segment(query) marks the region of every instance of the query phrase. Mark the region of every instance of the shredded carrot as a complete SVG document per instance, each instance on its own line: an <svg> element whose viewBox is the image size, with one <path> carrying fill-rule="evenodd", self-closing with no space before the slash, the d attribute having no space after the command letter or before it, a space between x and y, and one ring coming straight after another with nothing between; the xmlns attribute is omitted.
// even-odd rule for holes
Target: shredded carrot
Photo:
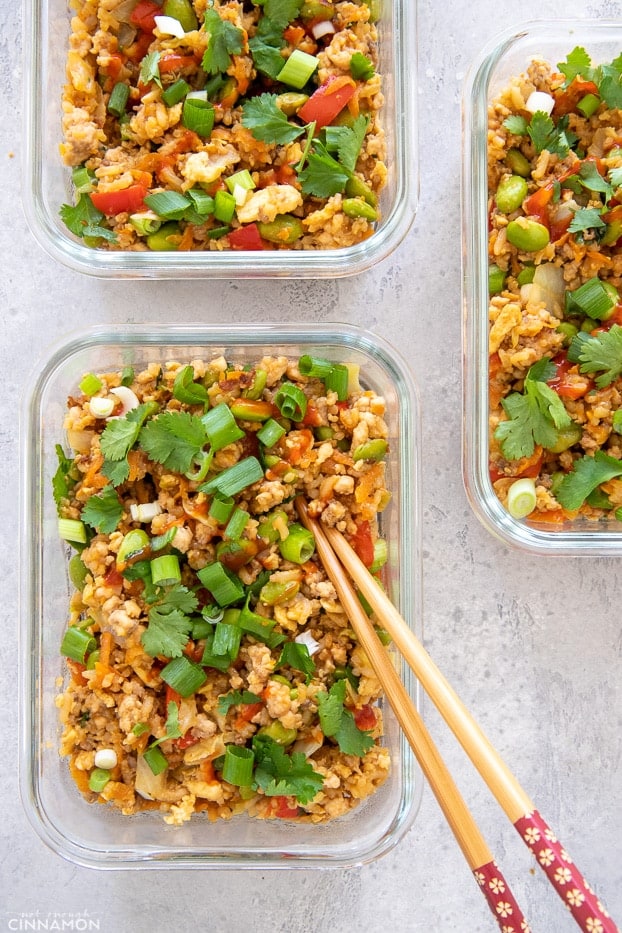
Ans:
<svg viewBox="0 0 622 933"><path fill-rule="evenodd" d="M232 67L228 73L235 79L237 86L237 96L243 96L248 89L249 83L249 77L246 71L246 60L241 56L233 56L233 63Z"/></svg>
<svg viewBox="0 0 622 933"><path fill-rule="evenodd" d="M194 240L194 228L192 224L187 224L184 230L179 243L178 250L183 252L191 250Z"/></svg>
<svg viewBox="0 0 622 933"><path fill-rule="evenodd" d="M357 89L347 104L348 110L353 117L358 117L360 110L360 89Z"/></svg>
<svg viewBox="0 0 622 933"><path fill-rule="evenodd" d="M327 96L335 93L346 86L356 87L356 83L349 75L342 75L337 77L325 86L324 93Z"/></svg>
<svg viewBox="0 0 622 933"><path fill-rule="evenodd" d="M90 792L89 785L89 776L88 772L78 769L75 763L75 756L72 756L69 763L69 767L72 777L79 789L83 794L87 794Z"/></svg>
<svg viewBox="0 0 622 933"><path fill-rule="evenodd" d="M111 657L111 653L114 643L112 632L106 631L101 633L100 642L100 651L99 662L104 666L109 667Z"/></svg>
<svg viewBox="0 0 622 933"><path fill-rule="evenodd" d="M104 460L103 455L99 452L93 454L90 465L83 478L82 485L88 488L102 488L108 483L108 479L100 473Z"/></svg>
<svg viewBox="0 0 622 933"><path fill-rule="evenodd" d="M306 34L305 29L300 26L290 26L284 31L283 35L286 41L292 46L297 47L304 38Z"/></svg>

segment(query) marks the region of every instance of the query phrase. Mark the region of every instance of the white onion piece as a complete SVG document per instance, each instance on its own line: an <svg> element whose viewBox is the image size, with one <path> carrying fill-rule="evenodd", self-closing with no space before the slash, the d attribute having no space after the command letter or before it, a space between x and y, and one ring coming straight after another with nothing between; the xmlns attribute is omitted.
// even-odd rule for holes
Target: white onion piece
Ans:
<svg viewBox="0 0 622 933"><path fill-rule="evenodd" d="M94 435L92 431L67 430L67 439L69 444L73 450L79 453L87 453L90 451L91 445Z"/></svg>
<svg viewBox="0 0 622 933"><path fill-rule="evenodd" d="M163 511L158 501L140 504L132 503L130 507L131 516L133 521L142 522L149 522Z"/></svg>
<svg viewBox="0 0 622 933"><path fill-rule="evenodd" d="M116 751L111 748L102 748L95 753L94 762L95 767L107 770L111 770L116 767L118 760Z"/></svg>
<svg viewBox="0 0 622 933"><path fill-rule="evenodd" d="M89 400L89 409L94 418L106 418L110 416L114 410L115 404L114 400L108 397L95 396Z"/></svg>
<svg viewBox="0 0 622 933"><path fill-rule="evenodd" d="M173 17L165 15L156 15L154 18L155 24L159 32L164 35L170 35L179 38L183 38L186 33L180 21Z"/></svg>
<svg viewBox="0 0 622 933"><path fill-rule="evenodd" d="M314 38L317 40L327 35L333 35L335 32L335 28L332 22L328 20L316 23L311 29Z"/></svg>
<svg viewBox="0 0 622 933"><path fill-rule="evenodd" d="M309 632L305 631L300 634L294 639L295 643L303 645L307 647L310 656L312 656L319 650L321 646Z"/></svg>
<svg viewBox="0 0 622 933"><path fill-rule="evenodd" d="M120 386L115 388L110 389L110 393L113 394L121 401L123 408L121 415L125 414L129 411L139 406L140 403L138 398L134 392L128 387L124 386Z"/></svg>
<svg viewBox="0 0 622 933"><path fill-rule="evenodd" d="M542 301L548 311L556 316L560 316L564 306L565 284L562 268L551 263L542 263L536 267L530 296L531 300Z"/></svg>
<svg viewBox="0 0 622 933"><path fill-rule="evenodd" d="M136 762L135 791L142 797L148 800L161 799L166 790L166 771L162 772L158 775L154 775L144 757L138 754Z"/></svg>
<svg viewBox="0 0 622 933"><path fill-rule="evenodd" d="M546 113L548 116L552 112L555 102L554 98L548 93L538 91L534 91L530 95L526 103L526 109L531 113L535 113L539 111Z"/></svg>
<svg viewBox="0 0 622 933"><path fill-rule="evenodd" d="M315 728L309 736L297 740L292 747L292 752L303 753L308 758L323 746L324 736L320 728Z"/></svg>
<svg viewBox="0 0 622 933"><path fill-rule="evenodd" d="M235 184L232 193L237 207L245 206L244 205L251 191L239 184Z"/></svg>

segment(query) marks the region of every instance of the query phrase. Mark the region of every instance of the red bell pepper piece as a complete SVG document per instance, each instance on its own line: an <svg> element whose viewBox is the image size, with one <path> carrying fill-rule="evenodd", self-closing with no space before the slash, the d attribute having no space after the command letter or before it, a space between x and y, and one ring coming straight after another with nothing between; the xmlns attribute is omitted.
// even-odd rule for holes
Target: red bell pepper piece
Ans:
<svg viewBox="0 0 622 933"><path fill-rule="evenodd" d="M275 801L274 812L276 817L284 819L293 818L297 817L299 813L299 809L297 806L291 807L286 796L277 796L272 799Z"/></svg>
<svg viewBox="0 0 622 933"><path fill-rule="evenodd" d="M359 708L355 708L353 712L354 720L357 728L363 731L369 731L375 728L376 724L376 715L373 707L368 704L366 704Z"/></svg>
<svg viewBox="0 0 622 933"><path fill-rule="evenodd" d="M372 566L374 559L374 549L369 521L364 520L358 523L356 527L356 531L350 540L354 551L367 568Z"/></svg>
<svg viewBox="0 0 622 933"><path fill-rule="evenodd" d="M168 52L160 58L158 65L160 74L166 74L179 71L185 68L196 68L197 63L195 58L190 55L185 55L175 52Z"/></svg>
<svg viewBox="0 0 622 933"><path fill-rule="evenodd" d="M256 223L252 223L240 227L227 234L227 239L232 249L247 250L264 250L264 244L262 240Z"/></svg>
<svg viewBox="0 0 622 933"><path fill-rule="evenodd" d="M90 194L91 200L95 208L108 216L114 216L123 212L131 213L145 208L144 199L148 191L147 186L136 184L127 188L116 191L102 192L95 191Z"/></svg>
<svg viewBox="0 0 622 933"><path fill-rule="evenodd" d="M332 77L313 94L298 111L297 115L307 124L315 122L317 131L332 123L352 98L356 89L356 84L352 79L339 77Z"/></svg>
<svg viewBox="0 0 622 933"><path fill-rule="evenodd" d="M155 16L162 15L162 9L156 3L151 0L140 0L137 4L130 15L130 22L144 32L152 33L155 28Z"/></svg>

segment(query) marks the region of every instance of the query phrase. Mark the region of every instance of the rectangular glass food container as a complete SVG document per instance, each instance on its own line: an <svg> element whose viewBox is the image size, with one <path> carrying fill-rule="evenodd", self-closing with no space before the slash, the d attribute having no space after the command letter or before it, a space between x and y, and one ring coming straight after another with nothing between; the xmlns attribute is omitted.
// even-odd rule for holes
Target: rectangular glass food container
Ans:
<svg viewBox="0 0 622 933"><path fill-rule="evenodd" d="M379 790L344 818L321 825L301 824L279 820L261 821L244 815L213 824L199 814L183 826L167 826L159 813L147 811L128 818L112 808L86 802L74 785L66 761L58 755L60 730L55 700L65 665L58 650L66 624L71 587L67 576L68 549L59 539L51 482L57 463L55 445L64 441L63 422L67 399L86 372L109 371L173 359L183 362L220 355L237 362L250 362L270 352L295 357L307 353L360 365L362 383L386 398L390 448L387 458L387 484L394 497L381 517L381 532L390 545L385 583L391 596L412 628L421 633L421 576L419 474L420 435L417 393L407 367L391 346L375 336L351 326L329 325L322 328L266 325L249 332L248 327L123 327L117 330L92 329L53 347L34 375L22 413L21 620L21 697L20 764L22 801L33 828L50 848L73 862L97 868L244 867L275 868L342 867L365 863L390 850L403 837L415 818L421 792L421 776L394 716L385 704L386 743L392 755L391 775ZM406 665L399 670L412 697L418 703L418 692Z"/></svg>
<svg viewBox="0 0 622 933"><path fill-rule="evenodd" d="M61 101L71 16L68 0L24 0L24 76L26 125L23 170L23 203L27 221L35 238L51 257L77 271L100 277L149 278L337 277L362 272L389 255L406 235L414 219L418 196L419 177L416 135L416 5L410 0L381 0L381 15L378 23L380 64L385 98L383 121L387 142L388 180L380 199L381 218L373 235L362 243L342 249L317 251L285 250L206 252L124 252L92 249L68 231L58 214L62 203L72 203L71 170L63 164L58 148L61 141Z"/></svg>
<svg viewBox="0 0 622 933"><path fill-rule="evenodd" d="M465 84L463 98L463 162L462 195L463 251L463 327L464 367L463 472L467 495L476 514L487 529L506 543L533 551L554 554L607 554L617 552L622 544L622 525L617 522L597 523L584 520L551 526L513 518L500 503L494 491L489 473L488 336L489 329L487 143L488 105L513 78L525 72L532 58L543 59L555 65L563 61L576 45L584 47L595 64L612 61L622 52L622 24L618 21L571 21L557 20L528 23L524 27L507 31L486 47L472 65Z"/></svg>

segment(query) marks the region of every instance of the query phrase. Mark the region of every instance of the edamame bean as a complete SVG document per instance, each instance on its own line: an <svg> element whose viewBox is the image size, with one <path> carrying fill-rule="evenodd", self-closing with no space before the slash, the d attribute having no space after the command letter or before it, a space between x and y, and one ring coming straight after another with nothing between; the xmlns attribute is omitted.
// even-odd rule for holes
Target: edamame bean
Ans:
<svg viewBox="0 0 622 933"><path fill-rule="evenodd" d="M514 175L525 177L525 178L529 176L531 171L531 166L529 161L520 150L513 148L508 151L505 159L506 163Z"/></svg>
<svg viewBox="0 0 622 933"><path fill-rule="evenodd" d="M304 234L304 228L300 219L292 215L283 214L278 216L271 222L259 223L257 224L260 236L270 242L288 245L292 244Z"/></svg>
<svg viewBox="0 0 622 933"><path fill-rule="evenodd" d="M545 248L550 243L550 235L548 229L544 225L538 222L521 217L510 222L506 229L507 240L518 249L525 252L536 252Z"/></svg>
<svg viewBox="0 0 622 933"><path fill-rule="evenodd" d="M569 322L561 322L556 329L556 331L564 336L563 346L565 347L569 346L573 338L578 332L578 327Z"/></svg>
<svg viewBox="0 0 622 933"><path fill-rule="evenodd" d="M503 289L505 282L505 273L496 265L494 264L489 267L489 294L492 295L499 294Z"/></svg>
<svg viewBox="0 0 622 933"><path fill-rule="evenodd" d="M371 222L377 220L377 213L375 209L363 199L358 197L354 198L347 198L343 200L342 205L343 212L349 217L354 219L361 218L365 219Z"/></svg>
<svg viewBox="0 0 622 933"><path fill-rule="evenodd" d="M535 273L535 266L531 265L525 265L521 270L517 277L517 282L519 286L532 283L534 279Z"/></svg>
<svg viewBox="0 0 622 933"><path fill-rule="evenodd" d="M547 449L553 453L561 453L567 450L579 441L582 435L582 429L578 424L573 423L566 428L560 430L554 444L550 445Z"/></svg>
<svg viewBox="0 0 622 933"><path fill-rule="evenodd" d="M174 251L178 249L180 238L180 229L178 224L174 222L170 222L165 224L157 231L147 237L146 241L149 248L154 251Z"/></svg>
<svg viewBox="0 0 622 933"><path fill-rule="evenodd" d="M198 21L190 0L166 0L163 7L163 14L178 20L181 24L185 32L189 32L198 29Z"/></svg>
<svg viewBox="0 0 622 933"><path fill-rule="evenodd" d="M294 116L308 99L308 95L294 92L285 92L277 96L276 103L279 109L288 117Z"/></svg>
<svg viewBox="0 0 622 933"><path fill-rule="evenodd" d="M495 198L497 208L501 213L508 214L518 209L521 205L528 192L527 183L524 178L518 175L511 175L504 178L498 186Z"/></svg>
<svg viewBox="0 0 622 933"><path fill-rule="evenodd" d="M350 198L361 198L372 207L376 209L377 203L377 199L375 194L370 187L357 176L353 175L347 180L345 191L346 195Z"/></svg>

